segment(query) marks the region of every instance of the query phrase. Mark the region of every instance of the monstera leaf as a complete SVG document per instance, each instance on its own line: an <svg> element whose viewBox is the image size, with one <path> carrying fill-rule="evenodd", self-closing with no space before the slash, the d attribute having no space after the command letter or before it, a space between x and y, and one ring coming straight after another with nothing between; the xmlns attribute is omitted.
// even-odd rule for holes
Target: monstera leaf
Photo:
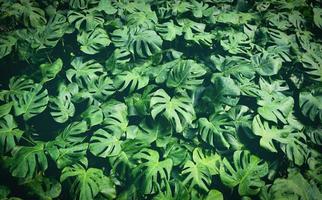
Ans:
<svg viewBox="0 0 322 200"><path fill-rule="evenodd" d="M176 96L172 98L162 89L160 89L155 92L154 92L150 102L151 112L152 117L155 119L157 115L161 114L169 120L169 121L175 125L175 128L177 132L182 132L185 124L191 124L192 122L195 118L195 114L193 106L189 97L185 96Z"/></svg>
<svg viewBox="0 0 322 200"><path fill-rule="evenodd" d="M10 158L9 163L9 169L11 173L13 176L22 178L29 179L33 178L36 174L40 172L44 172L47 169L48 165L46 156L44 150L45 145L43 143L39 143L34 146L27 147L27 146L22 147L18 147L17 151L14 154L12 158Z"/></svg>
<svg viewBox="0 0 322 200"><path fill-rule="evenodd" d="M313 7L315 8L313 8L314 18L313 17L315 25L321 29L322 29L322 8Z"/></svg>
<svg viewBox="0 0 322 200"><path fill-rule="evenodd" d="M125 132L126 132L128 125L128 120L127 116L128 116L127 106L123 103L116 101L110 101L102 105L103 115L104 113L104 122L103 120L104 129L111 133L113 135L119 137Z"/></svg>
<svg viewBox="0 0 322 200"><path fill-rule="evenodd" d="M115 193L115 187L113 183L110 178L104 175L102 170L95 168L87 168L87 161L80 164L76 164L69 167L65 167L62 171L62 174L60 178L61 183L67 179L72 179L72 183L70 192L74 199L85 200L92 200L101 192L103 192L109 189L112 190L109 192Z"/></svg>
<svg viewBox="0 0 322 200"><path fill-rule="evenodd" d="M68 12L68 20L70 24L74 24L75 28L78 30L83 30L88 31L93 30L97 27L101 27L103 25L104 21L103 15L99 12L95 10L92 10L88 9L90 10L85 10L81 12L74 11L72 10Z"/></svg>
<svg viewBox="0 0 322 200"><path fill-rule="evenodd" d="M280 178L276 179L271 187L268 192L264 190L262 196L267 196L267 199L296 199L317 200L321 198L322 198L322 195L317 186L313 183L308 182L299 172L294 169L290 169L287 178Z"/></svg>
<svg viewBox="0 0 322 200"><path fill-rule="evenodd" d="M23 115L24 120L27 120L39 114L45 110L47 106L49 100L47 89L43 90L42 85L38 84L35 84L33 88L28 92L25 92L18 98L17 102L14 102L15 114L16 116Z"/></svg>
<svg viewBox="0 0 322 200"><path fill-rule="evenodd" d="M201 65L197 63L192 60L183 60L176 63L178 64L174 66L169 73L169 75L166 83L168 87L172 87L177 89L181 89L194 90L198 85L202 84L203 80L202 77L206 72L206 71Z"/></svg>
<svg viewBox="0 0 322 200"><path fill-rule="evenodd" d="M14 148L16 147L16 141L18 141L22 135L23 133L23 131L18 128L16 123L14 120L13 116L10 114L0 118L0 151L1 155L10 151Z"/></svg>
<svg viewBox="0 0 322 200"><path fill-rule="evenodd" d="M29 42L31 43L31 47L38 50L46 48L51 48L56 46L58 42L62 39L63 35L67 32L68 27L68 23L66 17L61 14L57 13L49 19L48 23L44 26L39 27L35 30L30 30L31 32L27 34L33 36ZM26 39L25 35L20 35L21 40L22 39Z"/></svg>
<svg viewBox="0 0 322 200"><path fill-rule="evenodd" d="M182 35L182 31L181 27L175 25L173 21L174 20L169 20L171 21L162 24L158 24L156 27L156 31L161 35L163 39L169 41L173 41L177 36L181 36Z"/></svg>
<svg viewBox="0 0 322 200"><path fill-rule="evenodd" d="M279 129L275 126L270 127L267 121L262 122L262 121L259 115L256 115L253 120L252 127L254 134L261 137L260 141L260 145L264 148L272 152L277 152L277 150L273 142L273 140L282 144L287 144L289 141L289 136L292 132L292 128L286 125L283 129Z"/></svg>
<svg viewBox="0 0 322 200"><path fill-rule="evenodd" d="M0 93L0 100L2 100L8 102L11 100L16 103L23 93L28 92L33 88L33 84L34 82L32 80L27 78L23 76L20 77L14 77L10 78L9 83L9 90L1 90Z"/></svg>
<svg viewBox="0 0 322 200"><path fill-rule="evenodd" d="M218 114L214 114L209 117L209 121L207 118L199 118L198 123L198 132L201 137L203 141L214 147L219 147L219 145L224 147L228 149L230 145L227 140L224 136L224 132L228 132L233 130L231 128L232 124L227 120L227 115Z"/></svg>
<svg viewBox="0 0 322 200"><path fill-rule="evenodd" d="M211 176L214 175L218 174L221 160L220 158L221 157L216 154L205 155L202 151L201 149L197 148L193 150L193 163L190 159L185 164L183 168L182 174L187 175L183 182L184 185L189 184L190 191L193 187L197 186L205 191L206 191L210 190L208 188L211 183Z"/></svg>
<svg viewBox="0 0 322 200"><path fill-rule="evenodd" d="M42 9L38 7L38 5L35 1L27 0L19 0L19 1L13 4L11 8L15 11L13 11L18 19L19 18L21 17L23 22L25 26L30 27L34 27L36 28L46 23L45 13Z"/></svg>
<svg viewBox="0 0 322 200"><path fill-rule="evenodd" d="M277 74L282 66L282 59L273 54L270 54L266 52L263 53L253 55L251 59L252 63L258 74L262 75L263 76L271 76Z"/></svg>
<svg viewBox="0 0 322 200"><path fill-rule="evenodd" d="M80 143L86 138L86 134L85 133L88 129L87 123L84 121L80 121L82 122L73 122L66 127L65 129L60 132L56 139L72 143Z"/></svg>
<svg viewBox="0 0 322 200"><path fill-rule="evenodd" d="M249 46L250 40L249 40L247 35L243 33L232 33L227 36L229 36L228 39L225 39L220 41L221 46L227 51L232 54L245 53L247 53L247 49L248 51L250 48Z"/></svg>
<svg viewBox="0 0 322 200"><path fill-rule="evenodd" d="M89 148L91 152L92 153L96 156L102 157L105 158L110 156L114 156L118 155L121 151L121 143L120 138L109 133L102 129L98 129L100 130L95 131L91 139Z"/></svg>
<svg viewBox="0 0 322 200"><path fill-rule="evenodd" d="M17 38L11 35L4 35L0 36L0 59L11 53L12 50L17 41Z"/></svg>
<svg viewBox="0 0 322 200"><path fill-rule="evenodd" d="M42 76L42 81L40 82L44 83L49 81L55 78L56 76L61 70L63 66L63 63L61 59L59 57L57 60L52 63L44 63L40 65L40 68Z"/></svg>
<svg viewBox="0 0 322 200"><path fill-rule="evenodd" d="M221 104L226 104L231 106L235 106L238 103L240 94L240 90L238 86L234 83L233 79L232 79L228 77L215 77L212 79L213 85L205 90L202 99L203 99L211 104L213 104L217 106Z"/></svg>
<svg viewBox="0 0 322 200"><path fill-rule="evenodd" d="M99 52L105 47L107 47L110 43L111 42L105 30L101 28L97 28L92 31L89 32L83 31L77 36L77 40L81 45L80 50L87 54L95 54Z"/></svg>
<svg viewBox="0 0 322 200"><path fill-rule="evenodd" d="M158 52L161 50L162 42L163 42L160 36L158 36L156 32L152 30L150 30L139 28L132 28L130 29L126 27L122 28L124 29L119 29L115 30L112 34L112 40L115 46L117 47L124 48L133 54L143 58L153 55L153 54Z"/></svg>
<svg viewBox="0 0 322 200"><path fill-rule="evenodd" d="M134 158L141 161L143 163L134 169L134 173L136 176L138 182L143 183L142 187L143 185L142 191L146 194L154 194L157 189L165 184L165 182L169 181L172 168L172 161L171 159L167 159L160 161L158 152L150 149L142 149L140 152L134 155Z"/></svg>
<svg viewBox="0 0 322 200"><path fill-rule="evenodd" d="M71 101L71 95L67 93L68 94L61 94L57 97L51 97L49 106L51 110L50 114L54 119L55 121L59 123L63 123L67 121L68 119L74 115L75 111L75 107L73 103Z"/></svg>
<svg viewBox="0 0 322 200"><path fill-rule="evenodd" d="M300 95L299 100L301 109L303 114L308 117L313 121L318 117L321 121L322 117L322 104L321 106L322 99L322 95L318 94L316 96L309 92L301 92Z"/></svg>
<svg viewBox="0 0 322 200"><path fill-rule="evenodd" d="M67 166L70 166L76 163L84 157L88 148L88 144L87 143L83 143L77 144L69 143L58 138L57 141L53 141L46 144L46 150L54 161L55 161L58 168L62 169Z"/></svg>
<svg viewBox="0 0 322 200"><path fill-rule="evenodd" d="M304 69L305 67L305 73L306 73L314 80L318 81L322 81L322 60L320 56L319 56L322 52L322 46L319 44L314 44L309 43L308 51L302 54L300 58L301 64L302 62Z"/></svg>
<svg viewBox="0 0 322 200"><path fill-rule="evenodd" d="M90 60L85 62L84 63L82 58L80 57L75 57L71 63L71 64L73 68L66 71L66 76L69 81L78 83L78 85L84 88L92 79L98 78L98 75L103 72L103 66L95 61L96 60Z"/></svg>
<svg viewBox="0 0 322 200"><path fill-rule="evenodd" d="M89 127L93 127L94 126L102 123L103 121L103 114L102 109L98 106L94 105L90 105L81 115L82 119L84 120L88 123Z"/></svg>
<svg viewBox="0 0 322 200"><path fill-rule="evenodd" d="M90 0L70 0L69 2L69 6L70 6L75 9L83 9L87 8L88 2L89 4Z"/></svg>
<svg viewBox="0 0 322 200"><path fill-rule="evenodd" d="M104 73L97 78L92 80L87 86L87 90L91 97L97 100L105 100L109 97L114 94L115 90L115 88L112 80L108 75Z"/></svg>
<svg viewBox="0 0 322 200"><path fill-rule="evenodd" d="M267 120L275 122L276 124L278 120L279 120L285 124L287 123L287 119L286 119L292 111L294 105L294 101L292 97L287 97L275 98L270 97L270 95L266 95L268 96L263 96L263 99L258 100L257 103L260 107L258 108L258 112L261 116Z"/></svg>
<svg viewBox="0 0 322 200"><path fill-rule="evenodd" d="M144 72L143 68L139 67L135 67L130 71L124 71L116 76L116 78L114 82L114 86L120 91L124 91L125 89L129 88L129 92L134 92L132 91L137 90L141 89L147 85L148 85L149 81L149 77L144 74Z"/></svg>
<svg viewBox="0 0 322 200"><path fill-rule="evenodd" d="M265 185L265 182L260 179L266 175L267 175L268 171L268 167L267 163L262 161L261 159L256 156L252 155L247 151L235 151L233 157L233 167L230 163L225 157L220 168L220 177L222 182L227 186L232 188L238 186L238 192L241 196L248 195L256 195L260 191L261 187Z"/></svg>

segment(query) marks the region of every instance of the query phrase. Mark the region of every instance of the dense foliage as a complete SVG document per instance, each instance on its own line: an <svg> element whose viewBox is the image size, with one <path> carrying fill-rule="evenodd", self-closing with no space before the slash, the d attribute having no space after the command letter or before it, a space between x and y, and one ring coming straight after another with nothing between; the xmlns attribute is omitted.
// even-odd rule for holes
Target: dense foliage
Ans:
<svg viewBox="0 0 322 200"><path fill-rule="evenodd" d="M0 199L116 199L120 200L135 199L174 200L203 199L207 200L222 199L277 199L322 200L322 127L322 2L318 0L263 0L255 1L237 0L9 0L0 0L0 71L1 75L0 96Z"/></svg>

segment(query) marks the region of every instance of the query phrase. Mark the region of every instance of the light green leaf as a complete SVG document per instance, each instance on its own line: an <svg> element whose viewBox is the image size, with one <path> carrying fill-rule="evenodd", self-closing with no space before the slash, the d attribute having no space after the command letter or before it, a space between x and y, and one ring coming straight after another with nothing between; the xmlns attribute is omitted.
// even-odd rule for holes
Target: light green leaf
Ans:
<svg viewBox="0 0 322 200"><path fill-rule="evenodd" d="M189 97L185 96L176 96L172 98L162 89L160 89L155 92L154 92L150 102L151 112L152 117L155 119L157 115L161 114L168 119L171 123L175 125L175 130L178 132L182 132L185 125L186 124L191 124L192 122L195 118L195 114L193 106Z"/></svg>
<svg viewBox="0 0 322 200"><path fill-rule="evenodd" d="M111 156L117 156L121 151L121 142L119 137L111 134L103 129L98 129L100 130L95 131L92 137L91 138L89 148L91 152L92 153L96 156L102 157L105 158Z"/></svg>
<svg viewBox="0 0 322 200"><path fill-rule="evenodd" d="M82 51L87 54L95 54L99 52L110 44L111 41L110 40L105 30L101 28L97 28L90 32L82 31L77 37L77 41L81 44L80 49Z"/></svg>
<svg viewBox="0 0 322 200"><path fill-rule="evenodd" d="M233 157L233 167L225 157L220 168L220 178L223 183L228 186L232 188L238 186L238 192L241 196L248 195L256 195L260 191L261 187L265 185L265 182L260 179L266 175L267 175L268 171L268 167L267 163L262 161L261 159L256 156L252 155L249 151L235 151Z"/></svg>
<svg viewBox="0 0 322 200"><path fill-rule="evenodd" d="M14 102L15 114L17 116L23 115L24 120L27 120L39 114L45 110L47 106L49 100L47 89L43 90L42 85L39 84L35 84L33 88L28 92L25 92L19 97L17 102Z"/></svg>
<svg viewBox="0 0 322 200"><path fill-rule="evenodd" d="M57 60L52 63L44 63L40 65L40 70L42 75L42 79L41 83L44 83L49 81L55 78L56 76L61 70L63 66L63 63L61 59L59 57Z"/></svg>
<svg viewBox="0 0 322 200"><path fill-rule="evenodd" d="M48 165L46 156L44 150L44 145L43 143L39 143L34 146L27 147L27 146L22 147L18 147L17 151L14 154L12 158L10 158L9 163L9 169L12 175L12 176L17 177L28 179L29 179L33 178L36 174L40 172L44 172L47 169Z"/></svg>
<svg viewBox="0 0 322 200"><path fill-rule="evenodd" d="M6 153L10 151L14 148L16 147L16 142L19 141L19 140L23 133L23 131L19 129L15 121L14 120L13 116L10 114L0 118L0 151L1 155Z"/></svg>

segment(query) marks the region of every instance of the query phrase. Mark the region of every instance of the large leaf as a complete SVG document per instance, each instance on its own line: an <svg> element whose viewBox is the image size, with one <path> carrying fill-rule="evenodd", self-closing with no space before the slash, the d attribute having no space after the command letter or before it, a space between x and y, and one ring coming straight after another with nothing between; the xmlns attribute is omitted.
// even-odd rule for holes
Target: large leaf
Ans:
<svg viewBox="0 0 322 200"><path fill-rule="evenodd" d="M181 60L170 70L168 78L166 83L168 87L172 87L177 89L181 89L194 90L198 85L202 84L203 80L202 77L206 72L206 71L201 65L197 63L192 60Z"/></svg>
<svg viewBox="0 0 322 200"><path fill-rule="evenodd" d="M251 153L247 151L235 151L233 157L233 167L225 157L223 160L222 165L220 168L220 177L222 182L226 185L232 188L238 185L238 193L243 196L246 195L256 195L260 191L261 187L265 185L265 182L260 179L266 175L267 175L268 171L268 166L266 162L264 162L259 158L257 156L251 155Z"/></svg>
<svg viewBox="0 0 322 200"><path fill-rule="evenodd" d="M89 10L84 10L83 12L79 12L75 11L72 10L68 12L68 19L69 23L74 24L76 29L78 30L82 30L82 29L86 31L94 30L96 27L100 27L103 25L104 21L103 15L99 12L95 10Z"/></svg>
<svg viewBox="0 0 322 200"><path fill-rule="evenodd" d="M47 106L49 100L47 89L43 89L41 84L35 84L34 87L29 92L25 92L19 97L17 102L14 102L15 114L15 115L20 116L18 115L23 115L24 120L27 120L39 114L45 110Z"/></svg>
<svg viewBox="0 0 322 200"><path fill-rule="evenodd" d="M313 17L315 25L321 29L322 29L322 8L314 7L313 9L314 17Z"/></svg>
<svg viewBox="0 0 322 200"><path fill-rule="evenodd" d="M158 188L164 186L165 182L169 181L172 168L172 161L171 159L167 159L160 161L158 152L150 149L142 149L139 153L135 154L134 157L136 159L141 160L142 164L137 167L134 172L136 175L138 183L142 182L143 186L142 191L146 194L150 194L155 192Z"/></svg>
<svg viewBox="0 0 322 200"><path fill-rule="evenodd" d="M301 174L293 169L290 169L287 178L280 178L276 179L271 187L268 192L264 190L262 196L265 197L266 195L266 199L291 199L312 200L317 200L321 198L322 198L322 195L317 186L313 183L308 182Z"/></svg>
<svg viewBox="0 0 322 200"><path fill-rule="evenodd" d="M191 124L192 122L195 118L195 114L193 106L189 97L185 96L176 96L172 98L162 89L160 89L155 92L154 92L150 102L151 112L152 117L156 119L156 116L161 114L169 120L175 126L175 130L178 132L182 132L185 125L186 124Z"/></svg>
<svg viewBox="0 0 322 200"><path fill-rule="evenodd" d="M0 93L0 100L5 100L3 101L9 102L11 99L13 102L17 102L18 101L18 97L21 97L23 93L30 91L32 87L33 89L33 84L34 82L30 79L23 76L17 77L13 76L15 77L10 78L9 83L9 90L1 90Z"/></svg>
<svg viewBox="0 0 322 200"><path fill-rule="evenodd" d="M50 114L53 117L55 121L59 123L63 123L67 121L68 119L74 115L75 111L75 107L73 103L71 101L71 95L68 93L64 94L61 94L57 97L51 97L49 106L51 110Z"/></svg>
<svg viewBox="0 0 322 200"><path fill-rule="evenodd" d="M11 173L13 176L22 178L29 179L33 178L36 174L40 172L44 172L47 169L48 165L46 156L44 150L44 144L42 143L37 144L37 145L29 147L26 146L22 147L18 147L17 151L15 152L13 156L9 161L9 169Z"/></svg>
<svg viewBox="0 0 322 200"><path fill-rule="evenodd" d="M220 161L221 161L220 157L216 154L205 155L202 151L201 149L197 148L193 150L193 162L189 159L185 164L183 168L182 174L187 175L183 182L184 185L189 184L190 191L193 187L197 186L205 191L206 191L210 190L208 188L211 183L211 176L215 175L219 173Z"/></svg>
<svg viewBox="0 0 322 200"><path fill-rule="evenodd" d="M156 34L157 33L152 30L148 30L139 28L132 28L130 29L126 27L122 28L124 29L119 29L115 30L112 34L112 40L115 46L117 47L124 48L131 52L132 54L137 55L144 58L148 56L150 56L157 52L161 50L162 41L161 37Z"/></svg>
<svg viewBox="0 0 322 200"><path fill-rule="evenodd" d="M116 78L114 82L114 86L120 91L124 91L125 89L129 88L129 92L134 92L132 91L137 90L141 89L147 85L148 85L149 81L149 77L144 74L145 73L144 68L140 67L136 67L128 71L124 71L116 76Z"/></svg>
<svg viewBox="0 0 322 200"><path fill-rule="evenodd" d="M81 44L80 49L82 51L87 54L95 54L102 50L103 48L108 46L110 43L111 42L105 30L101 28L97 28L92 31L89 32L83 31L77 36L77 41Z"/></svg>
<svg viewBox="0 0 322 200"><path fill-rule="evenodd" d="M286 119L292 111L294 105L294 101L292 97L283 97L277 98L272 97L269 95L265 96L263 96L263 99L258 100L257 103L260 107L258 108L258 112L261 116L267 120L272 121L276 123L279 120L285 124L288 123Z"/></svg>
<svg viewBox="0 0 322 200"><path fill-rule="evenodd" d="M9 114L0 119L0 153L2 154L6 153L10 151L15 147L17 142L21 137L23 133L23 131L19 129L15 121L14 120L13 116Z"/></svg>
<svg viewBox="0 0 322 200"><path fill-rule="evenodd" d="M95 61L96 60L90 60L85 62L84 63L82 58L80 57L75 57L71 63L71 64L73 68L66 71L66 76L69 81L72 82L76 81L76 82L79 86L84 88L86 85L94 79L98 78L99 74L103 72L103 66Z"/></svg>
<svg viewBox="0 0 322 200"><path fill-rule="evenodd" d="M85 133L88 129L87 123L84 121L79 122L75 121L77 122L73 122L70 124L63 130L60 133L57 137L58 140L62 139L61 140L72 143L79 143L83 141L86 137L87 136Z"/></svg>
<svg viewBox="0 0 322 200"><path fill-rule="evenodd" d="M62 174L59 180L62 182L69 178L73 180L71 187L70 194L73 199L86 200L91 200L95 198L100 192L104 192L109 189L112 189L109 191L115 193L114 185L110 178L104 175L102 170L95 168L87 168L87 163L83 164L76 164L70 167L66 167L62 170Z"/></svg>
<svg viewBox="0 0 322 200"><path fill-rule="evenodd" d="M322 103L321 105L322 99L322 95L319 94L315 95L309 92L301 92L299 97L299 101L302 113L313 121L318 117L321 121L322 117Z"/></svg>
<svg viewBox="0 0 322 200"><path fill-rule="evenodd" d="M40 8L39 8L37 3L33 1L29 0L19 0L18 2L13 4L11 8L15 10L16 17L21 17L23 22L25 26L29 27L34 27L36 28L46 23L45 12Z"/></svg>
<svg viewBox="0 0 322 200"><path fill-rule="evenodd" d="M258 54L256 54L252 56L251 60L253 65L257 72L258 73L263 76L271 76L277 74L282 66L282 60L278 57L275 55L270 54L266 52Z"/></svg>
<svg viewBox="0 0 322 200"><path fill-rule="evenodd" d="M100 130L95 131L92 137L91 138L89 148L91 152L92 153L97 156L105 158L105 157L118 155L121 151L121 143L120 138L111 134L107 132L102 129L98 129Z"/></svg>
<svg viewBox="0 0 322 200"><path fill-rule="evenodd" d="M42 76L42 81L40 82L44 83L49 81L55 78L56 76L61 70L63 66L63 63L61 59L59 58L52 63L44 63L40 65L40 68Z"/></svg>
<svg viewBox="0 0 322 200"><path fill-rule="evenodd" d="M11 53L12 50L17 41L17 38L12 35L2 35L0 38L0 59Z"/></svg>

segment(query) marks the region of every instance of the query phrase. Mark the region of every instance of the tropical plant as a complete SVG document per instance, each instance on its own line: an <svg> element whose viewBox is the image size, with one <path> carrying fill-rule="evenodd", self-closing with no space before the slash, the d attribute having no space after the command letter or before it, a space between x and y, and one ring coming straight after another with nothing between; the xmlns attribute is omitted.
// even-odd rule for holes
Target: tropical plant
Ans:
<svg viewBox="0 0 322 200"><path fill-rule="evenodd" d="M170 200L277 199L320 200L322 191L322 37L322 0L158 0L0 0L0 199L80 199L89 200L96 199L137 200L141 199Z"/></svg>

